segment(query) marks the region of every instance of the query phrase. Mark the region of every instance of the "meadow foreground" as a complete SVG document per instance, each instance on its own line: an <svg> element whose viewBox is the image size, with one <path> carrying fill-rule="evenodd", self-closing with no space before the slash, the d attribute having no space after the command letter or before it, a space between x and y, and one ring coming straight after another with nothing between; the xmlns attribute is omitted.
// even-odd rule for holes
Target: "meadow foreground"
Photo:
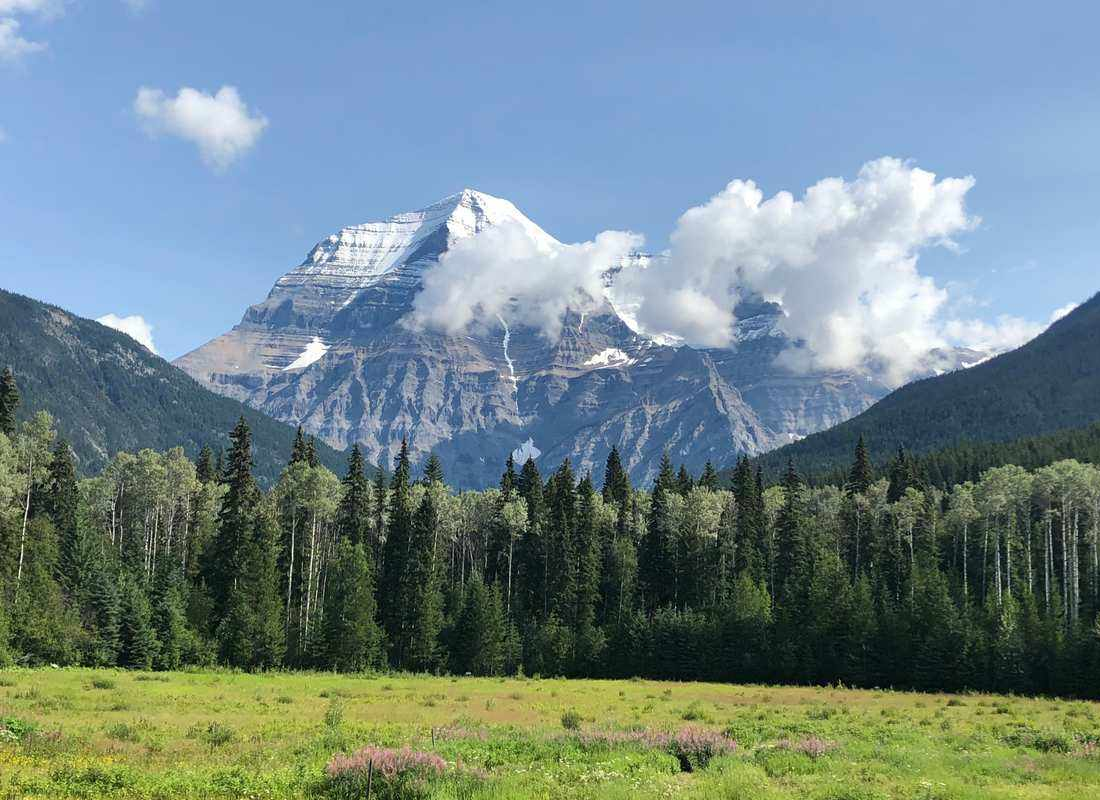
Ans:
<svg viewBox="0 0 1100 800"><path fill-rule="evenodd" d="M314 673L252 675L226 672L144 673L78 669L0 671L0 797L239 798L364 797L355 754L367 745L383 748L362 754L379 764L371 796L482 798L976 798L1087 798L1100 791L1100 707L1093 703L979 695L911 694L879 691L625 681L447 678L400 675L354 676ZM394 780L383 770L408 768Z"/></svg>

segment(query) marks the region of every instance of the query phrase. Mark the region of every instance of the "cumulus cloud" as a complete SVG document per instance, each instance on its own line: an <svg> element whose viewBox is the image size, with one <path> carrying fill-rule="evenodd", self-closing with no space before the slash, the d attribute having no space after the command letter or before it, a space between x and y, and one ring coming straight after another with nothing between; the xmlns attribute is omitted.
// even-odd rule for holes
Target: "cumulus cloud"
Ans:
<svg viewBox="0 0 1100 800"><path fill-rule="evenodd" d="M42 51L46 49L45 43L28 40L20 34L20 22L12 18L0 18L0 60L12 63L20 61L26 56Z"/></svg>
<svg viewBox="0 0 1100 800"><path fill-rule="evenodd" d="M609 231L599 234L594 240L575 244L563 244L546 237L538 237L519 222L504 222L470 238L458 240L424 276L423 288L414 299L412 314L404 321L414 328L429 328L453 334L479 323L495 323L498 316L537 328L551 339L558 337L566 309L583 314L598 307L603 302L604 272L643 242L641 237L628 232Z"/></svg>
<svg viewBox="0 0 1100 800"><path fill-rule="evenodd" d="M965 195L974 184L972 177L942 179L898 159L884 158L865 164L853 181L827 177L808 188L799 199L784 190L767 199L753 181L735 180L707 203L689 210L678 220L668 258L655 260L648 269L626 273L620 289L637 297L639 324L648 332L669 335L696 346L730 345L737 301L753 295L780 303L785 313L780 323L786 334L803 345L788 351L782 359L794 369L851 369L873 361L886 366L887 379L901 380L915 369L924 353L943 344L938 318L948 293L917 270L919 252L931 246L955 246L952 237L973 228L979 220L966 212Z"/></svg>
<svg viewBox="0 0 1100 800"><path fill-rule="evenodd" d="M249 111L235 87L225 85L213 95L188 87L181 88L175 97L167 96L162 90L145 87L139 89L133 105L135 112L150 135L166 134L178 137L197 145L203 161L220 173L253 148L269 122L261 113Z"/></svg>
<svg viewBox="0 0 1100 800"><path fill-rule="evenodd" d="M650 259L630 261L615 277L610 297L643 335L698 347L732 347L738 302L759 297L779 304L784 312L778 323L792 343L779 362L794 371L867 370L896 385L927 369L930 352L963 344L991 352L1013 348L1039 333L1046 326L1007 315L990 322L959 317L959 299L951 283L942 286L918 269L919 255L931 248L958 249L955 239L980 223L966 208L966 196L975 183L973 176L942 178L897 158L883 158L864 164L854 179L826 178L809 187L798 197L784 190L768 198L751 180L736 180L705 203L685 212L677 222L668 251ZM546 336L557 337L566 308L582 313L601 304L606 272L643 243L637 234L609 231L586 243L570 245L544 241L517 224L490 228L475 237L457 242L427 274L408 323L454 333L497 315L538 327Z"/></svg>
<svg viewBox="0 0 1100 800"><path fill-rule="evenodd" d="M123 317L111 313L95 319L97 322L126 334L144 346L154 354L158 354L153 339L153 327L141 315L134 315Z"/></svg>

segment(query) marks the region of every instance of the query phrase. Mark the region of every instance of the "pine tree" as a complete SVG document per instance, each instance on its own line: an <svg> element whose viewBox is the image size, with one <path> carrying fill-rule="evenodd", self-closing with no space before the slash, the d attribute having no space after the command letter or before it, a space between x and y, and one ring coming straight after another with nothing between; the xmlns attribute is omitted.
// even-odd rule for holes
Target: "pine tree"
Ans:
<svg viewBox="0 0 1100 800"><path fill-rule="evenodd" d="M698 482L700 487L713 491L719 490L719 476L710 460L705 463L703 472Z"/></svg>
<svg viewBox="0 0 1100 800"><path fill-rule="evenodd" d="M679 470L676 481L676 491L681 495L686 497L694 487L694 483L691 475L685 465L681 464Z"/></svg>
<svg viewBox="0 0 1100 800"><path fill-rule="evenodd" d="M507 633L498 588L486 586L479 574L475 573L466 584L461 609L457 618L453 635L452 656L452 668L455 673L482 676L500 675L503 670L506 655L505 650Z"/></svg>
<svg viewBox="0 0 1100 800"><path fill-rule="evenodd" d="M649 613L673 600L673 551L674 531L668 530L667 511L671 495L677 492L678 486L667 451L662 458L657 479L652 492L649 518L638 555L638 572L646 607Z"/></svg>
<svg viewBox="0 0 1100 800"><path fill-rule="evenodd" d="M384 663L383 637L375 619L376 611L373 570L368 552L364 544L345 539L339 544L331 570L325 597L322 635L325 667L338 671L357 672L381 667Z"/></svg>
<svg viewBox="0 0 1100 800"><path fill-rule="evenodd" d="M868 490L874 479L868 451L866 447L864 438L861 434L859 438L845 488L849 494L865 494Z"/></svg>
<svg viewBox="0 0 1100 800"><path fill-rule="evenodd" d="M430 453L425 465L424 474L424 483L430 486L443 485L444 481L444 474L442 464L436 453Z"/></svg>
<svg viewBox="0 0 1100 800"><path fill-rule="evenodd" d="M349 456L347 472L342 482L343 492L337 518L337 529L340 537L349 541L354 545L370 546L371 509L370 504L370 487L364 472L364 462L359 446L355 443Z"/></svg>
<svg viewBox="0 0 1100 800"><path fill-rule="evenodd" d="M250 667L257 669L266 669L281 666L286 648L283 599L280 591L279 556L280 532L274 510L267 504L256 514L252 535L249 542L243 579L239 585L252 606L252 627L250 632L252 640Z"/></svg>
<svg viewBox="0 0 1100 800"><path fill-rule="evenodd" d="M617 447L613 445L606 462L602 492L605 503L612 503L621 508L628 500L631 490L630 479L622 463L620 454Z"/></svg>
<svg viewBox="0 0 1100 800"><path fill-rule="evenodd" d="M160 670L175 670L180 667L189 637L181 587L175 569L163 569L157 579L152 599L154 631L160 645L153 665Z"/></svg>
<svg viewBox="0 0 1100 800"><path fill-rule="evenodd" d="M427 491L415 514L412 526L412 536L397 597L398 623L393 639L395 664L399 669L429 671L438 666L440 655L439 637L443 624L443 599L436 550L436 537L439 527L439 510L434 491Z"/></svg>
<svg viewBox="0 0 1100 800"><path fill-rule="evenodd" d="M778 595L786 590L787 582L795 573L797 567L801 566L801 559L805 556L802 538L800 504L800 492L802 488L802 482L794 467L793 462L789 461L787 472L784 479L784 502L776 522L776 545L774 558L775 568L774 584L772 588L773 595Z"/></svg>
<svg viewBox="0 0 1100 800"><path fill-rule="evenodd" d="M42 498L44 509L52 521L58 536L59 556L57 577L62 586L72 592L76 568L79 534L77 516L80 499L71 448L64 439L58 439L53 450Z"/></svg>
<svg viewBox="0 0 1100 800"><path fill-rule="evenodd" d="M550 602L547 567L547 545L545 537L546 519L546 507L542 479L534 460L529 458L521 469L517 488L527 507L527 526L517 546L517 559L519 566L518 595L519 617L533 622L545 619L550 611Z"/></svg>
<svg viewBox="0 0 1100 800"><path fill-rule="evenodd" d="M10 367L6 367L0 377L0 432L10 437L14 435L16 428L16 412L21 402L21 398L13 372Z"/></svg>
<svg viewBox="0 0 1100 800"><path fill-rule="evenodd" d="M133 578L125 576L121 584L120 643L119 664L124 667L147 670L151 669L159 651L159 644L153 622L153 612L145 591Z"/></svg>
<svg viewBox="0 0 1100 800"><path fill-rule="evenodd" d="M122 611L117 576L110 572L101 549L97 547L93 553L86 547L84 559L88 564L80 588L80 603L83 625L86 635L84 650L84 662L90 666L114 666L118 662L120 643L120 618Z"/></svg>
<svg viewBox="0 0 1100 800"><path fill-rule="evenodd" d="M502 494L506 500L510 498L512 492L516 489L518 482L518 477L515 470L515 463L512 453L508 454L505 470L501 477L500 484L500 489Z"/></svg>
<svg viewBox="0 0 1100 800"><path fill-rule="evenodd" d="M402 629L402 610L400 600L413 534L413 523L409 497L410 485L410 465L407 442L403 439L390 486L388 523L384 546L378 596L381 618L385 632L392 646L399 648L403 646L405 641Z"/></svg>
<svg viewBox="0 0 1100 800"><path fill-rule="evenodd" d="M227 615L227 603L232 589L236 586L242 573L247 547L251 538L259 501L259 492L252 475L251 434L243 415L230 435L232 445L224 474L227 487L218 516L218 530L208 554L205 566L206 582L214 604L215 619L220 620ZM236 616L242 617L239 608Z"/></svg>
<svg viewBox="0 0 1100 800"><path fill-rule="evenodd" d="M305 435L302 426L298 425L288 465L300 463L308 464L309 460L308 447Z"/></svg>
<svg viewBox="0 0 1100 800"><path fill-rule="evenodd" d="M203 484L209 484L218 480L218 474L215 467L213 453L208 444L203 444L196 462L196 477L199 482Z"/></svg>
<svg viewBox="0 0 1100 800"><path fill-rule="evenodd" d="M317 445L316 438L311 435L306 442L305 461L311 468L315 468L319 466L320 462L317 450Z"/></svg>

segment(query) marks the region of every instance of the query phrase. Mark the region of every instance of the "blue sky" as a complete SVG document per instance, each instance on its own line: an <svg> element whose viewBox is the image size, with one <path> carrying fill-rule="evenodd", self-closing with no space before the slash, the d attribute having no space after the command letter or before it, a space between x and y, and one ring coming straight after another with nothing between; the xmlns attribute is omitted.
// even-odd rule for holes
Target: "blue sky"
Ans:
<svg viewBox="0 0 1100 800"><path fill-rule="evenodd" d="M378 3L137 0L0 0L0 286L61 305L85 316L140 314L153 325L159 352L173 358L231 327L315 242L342 226L422 206L468 185L509 199L558 239L581 242L608 228L642 232L651 248L663 248L682 211L705 202L734 178L752 178L768 197L783 188L797 193L826 176L854 177L863 163L884 155L905 158L941 176L975 176L966 204L982 225L960 237L961 251L929 250L920 269L974 304L975 317L1009 314L1037 320L1100 289L1100 155L1100 53L1094 43L1100 12L1089 3L521 3ZM161 91L167 103L185 86L211 93L234 86L252 118L267 121L244 152L221 169L171 130L152 137L134 107L140 87Z"/></svg>

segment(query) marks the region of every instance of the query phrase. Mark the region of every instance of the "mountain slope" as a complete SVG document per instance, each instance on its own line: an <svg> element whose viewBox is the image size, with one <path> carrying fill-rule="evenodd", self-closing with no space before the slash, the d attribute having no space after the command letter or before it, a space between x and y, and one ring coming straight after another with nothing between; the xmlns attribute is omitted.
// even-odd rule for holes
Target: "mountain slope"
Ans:
<svg viewBox="0 0 1100 800"><path fill-rule="evenodd" d="M181 445L193 458L204 443L215 449L228 448L228 433L242 413L252 429L256 475L266 482L275 478L288 458L295 430L239 403L206 390L183 372L152 353L126 335L53 306L0 289L0 364L13 367L23 398L21 417L43 409L53 414L62 433L70 440L84 472L98 471L118 450L135 451L144 448L162 450ZM325 444L319 447L320 458L332 468L339 469L343 458Z"/></svg>
<svg viewBox="0 0 1100 800"><path fill-rule="evenodd" d="M1026 345L971 368L919 381L895 391L864 412L846 422L763 456L759 461L767 472L778 473L790 458L806 474L821 474L848 462L860 436L864 436L873 459L880 461L901 445L914 453L923 453L964 441L999 442L1086 425L1100 419L1100 295L1096 295Z"/></svg>
<svg viewBox="0 0 1100 800"><path fill-rule="evenodd" d="M626 309L616 307L609 292L595 312L566 314L560 339L552 341L506 317L483 319L462 335L448 336L403 326L426 271L456 241L506 221L523 226L535 239L553 239L508 201L468 189L421 210L397 215L388 220L347 227L317 244L301 265L279 278L265 300L249 308L235 328L179 359L175 363L212 390L239 399L281 420L303 426L339 449L358 441L370 460L387 464L407 437L415 460L436 450L452 483L469 488L495 483L510 450L521 460L537 453L552 468L568 456L578 471L601 470L611 446L617 446L634 481L650 482L666 448L675 460L698 472L707 460L723 464L739 453L757 454L847 418L886 393L886 386L865 376L837 372L794 376L775 366L775 355L790 343L779 329L780 307L759 301L738 306L737 345L724 351L675 348L639 335ZM607 281L624 269L645 269L648 257L640 255L608 268Z"/></svg>

